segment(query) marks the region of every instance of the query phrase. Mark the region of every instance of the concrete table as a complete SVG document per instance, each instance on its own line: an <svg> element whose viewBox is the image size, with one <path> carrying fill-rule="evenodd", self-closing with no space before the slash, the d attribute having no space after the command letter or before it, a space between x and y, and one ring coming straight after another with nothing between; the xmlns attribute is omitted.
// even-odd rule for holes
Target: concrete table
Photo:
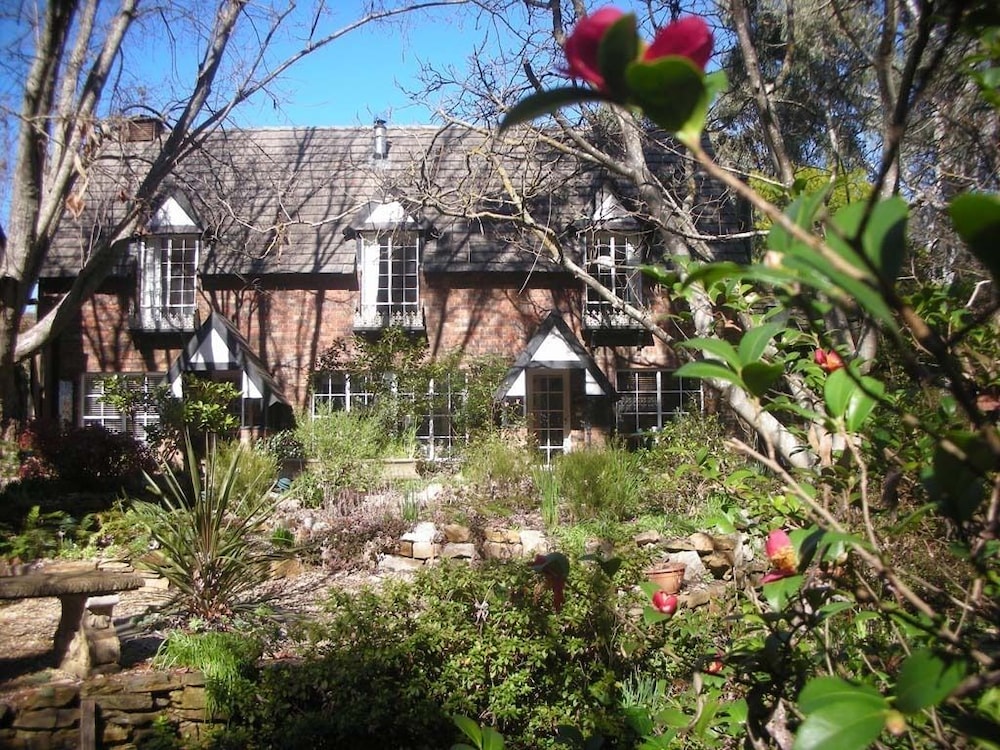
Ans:
<svg viewBox="0 0 1000 750"><path fill-rule="evenodd" d="M59 668L82 678L96 672L112 671L117 668L120 656L120 642L112 620L113 606L119 602L118 592L141 588L146 580L138 575L89 569L78 571L39 571L20 575L0 577L0 599L18 600L28 598L57 597L61 603L61 616L54 638L54 651Z"/></svg>

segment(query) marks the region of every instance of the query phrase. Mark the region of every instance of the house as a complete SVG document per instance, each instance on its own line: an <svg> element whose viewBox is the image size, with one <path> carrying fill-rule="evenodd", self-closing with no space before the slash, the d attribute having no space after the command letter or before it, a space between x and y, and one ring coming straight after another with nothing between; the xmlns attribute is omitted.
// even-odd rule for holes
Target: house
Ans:
<svg viewBox="0 0 1000 750"><path fill-rule="evenodd" d="M633 436L655 428L692 402L703 404L700 382L676 378L677 357L624 313L576 279L545 249L546 236L628 304L660 314L670 309L667 297L638 272L639 263L669 263L630 185L604 168L570 157L554 138L495 141L490 133L459 127L392 127L378 120L372 128L285 128L216 132L170 176L136 236L121 244L112 275L40 359L40 415L125 430L124 418L101 400L104 377L120 372L139 390L165 382L179 396L185 371L235 383L243 394L238 413L248 435L287 427L295 413L307 413L323 405L350 409L360 385L345 372L316 370L319 357L330 346L358 335L376 336L392 325L425 339L432 357L457 352L462 359L499 354L511 367L495 395L523 411L547 457L613 434ZM67 216L41 276L38 300L42 314L77 273L93 242L137 184L139 168L163 135L154 124L130 122L119 143L91 167L85 209L75 218ZM646 133L647 160L659 179L689 191L703 233L723 235L745 229L745 213L720 188L691 169L666 136ZM430 455L451 437L432 418L419 431ZM716 252L743 260L748 250L744 242L721 242ZM157 418L151 413L137 415L138 430ZM525 214L537 225L525 229Z"/></svg>

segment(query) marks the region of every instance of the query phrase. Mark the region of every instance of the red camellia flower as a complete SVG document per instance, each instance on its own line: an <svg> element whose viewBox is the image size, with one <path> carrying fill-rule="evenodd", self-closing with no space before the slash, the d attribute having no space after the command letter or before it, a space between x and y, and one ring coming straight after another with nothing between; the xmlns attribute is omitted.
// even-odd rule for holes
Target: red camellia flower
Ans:
<svg viewBox="0 0 1000 750"><path fill-rule="evenodd" d="M699 69L703 70L711 56L714 43L713 34L703 19L695 16L689 16L675 21L660 29L653 42L643 54L643 59L649 61L668 56L680 56L691 60Z"/></svg>
<svg viewBox="0 0 1000 750"><path fill-rule="evenodd" d="M825 351L822 349L816 349L814 353L814 360L825 372L829 374L844 367L844 363L842 358L835 350Z"/></svg>
<svg viewBox="0 0 1000 750"><path fill-rule="evenodd" d="M572 33L566 40L564 49L569 67L569 72L573 77L582 79L598 89L604 89L604 81L599 62L599 49L601 41L609 28L625 14L615 7L605 7L581 19L577 24Z"/></svg>
<svg viewBox="0 0 1000 750"><path fill-rule="evenodd" d="M569 570L569 564L565 556L558 552L547 555L537 554L530 567L536 572L542 575L547 585L553 592L553 608L556 613L560 612L564 603L566 581Z"/></svg>
<svg viewBox="0 0 1000 750"><path fill-rule="evenodd" d="M672 615L676 612L678 604L678 600L676 595L668 594L662 590L655 592L652 598L652 607L663 614Z"/></svg>
<svg viewBox="0 0 1000 750"><path fill-rule="evenodd" d="M765 543L765 553L771 562L773 569L763 577L762 582L767 583L791 576L797 572L798 560L794 546L788 534L783 529L775 529L770 532Z"/></svg>

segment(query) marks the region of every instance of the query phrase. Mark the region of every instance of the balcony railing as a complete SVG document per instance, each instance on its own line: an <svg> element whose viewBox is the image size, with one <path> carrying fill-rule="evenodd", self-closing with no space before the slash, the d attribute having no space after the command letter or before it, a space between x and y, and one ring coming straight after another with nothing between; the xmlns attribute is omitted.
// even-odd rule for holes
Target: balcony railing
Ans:
<svg viewBox="0 0 1000 750"><path fill-rule="evenodd" d="M130 324L133 330L153 332L189 332L195 330L195 306L179 307L146 307L132 308L130 316Z"/></svg>
<svg viewBox="0 0 1000 750"><path fill-rule="evenodd" d="M353 326L355 331L366 331L381 330L392 327L397 327L407 330L425 330L424 314L422 308L410 307L403 308L373 307L366 307L355 311Z"/></svg>
<svg viewBox="0 0 1000 750"><path fill-rule="evenodd" d="M641 324L623 311L614 309L610 304L605 305L589 304L585 307L583 318L583 328L593 329L633 330L642 328Z"/></svg>

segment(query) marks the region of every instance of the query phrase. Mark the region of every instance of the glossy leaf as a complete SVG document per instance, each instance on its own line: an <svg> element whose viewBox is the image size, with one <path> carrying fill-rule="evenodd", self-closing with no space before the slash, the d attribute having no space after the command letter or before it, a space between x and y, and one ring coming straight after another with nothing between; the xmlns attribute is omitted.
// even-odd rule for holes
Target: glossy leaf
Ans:
<svg viewBox="0 0 1000 750"><path fill-rule="evenodd" d="M744 362L749 360L742 360L736 349L728 342L720 339L708 338L694 338L680 343L679 346L697 349L708 353L726 362L734 371L738 371Z"/></svg>
<svg viewBox="0 0 1000 750"><path fill-rule="evenodd" d="M759 397L765 394L771 387L784 373L784 367L779 363L769 363L761 361L748 363L741 370L740 375L746 389L752 396Z"/></svg>
<svg viewBox="0 0 1000 750"><path fill-rule="evenodd" d="M858 268L868 273L874 268L886 283L892 284L897 277L905 255L905 232L909 208L904 200L898 196L877 202L865 222L869 209L867 203L852 203L838 211L832 222L842 235L842 239L832 232L828 237L828 244L842 256ZM860 246L863 256L858 256L854 243ZM858 238L864 221L864 230Z"/></svg>
<svg viewBox="0 0 1000 750"><path fill-rule="evenodd" d="M958 661L948 662L935 654L929 649L922 649L912 653L900 670L896 687L895 709L909 714L936 705L945 699L963 679L965 674L964 664Z"/></svg>
<svg viewBox="0 0 1000 750"><path fill-rule="evenodd" d="M882 731L889 707L887 701L878 692L868 685L855 685L837 677L822 677L811 680L802 690L798 699L799 708L807 716L799 728L794 745L794 750L861 750L875 740Z"/></svg>
<svg viewBox="0 0 1000 750"><path fill-rule="evenodd" d="M955 198L949 207L949 212L956 230L972 252L987 268L995 280L1000 280L1000 196L994 194L966 193Z"/></svg>
<svg viewBox="0 0 1000 750"><path fill-rule="evenodd" d="M851 399L857 388L846 369L841 369L833 372L826 379L824 386L824 400L829 415L835 419L840 419L845 415Z"/></svg>
<svg viewBox="0 0 1000 750"><path fill-rule="evenodd" d="M499 128L500 132L519 124L529 122L541 116L551 114L564 107L591 102L608 101L608 97L604 94L595 90L577 87L562 87L539 92L523 99L508 110L501 122Z"/></svg>
<svg viewBox="0 0 1000 750"><path fill-rule="evenodd" d="M738 387L746 388L738 374L719 363L708 361L696 361L685 364L675 372L675 376L708 379L717 379L732 383Z"/></svg>
<svg viewBox="0 0 1000 750"><path fill-rule="evenodd" d="M859 696L875 699L884 702L882 696L872 687L868 685L855 685L841 678L828 676L815 678L809 681L803 688L798 697L797 702L800 710L805 713L811 713L829 704L855 699Z"/></svg>
<svg viewBox="0 0 1000 750"><path fill-rule="evenodd" d="M877 398L884 394L884 385L875 378L865 376L860 379L860 385L857 385L849 401L845 415L845 426L849 432L859 432L878 403Z"/></svg>
<svg viewBox="0 0 1000 750"><path fill-rule="evenodd" d="M753 327L744 334L738 346L738 356L740 361L745 364L759 360L763 355L769 343L785 326L775 323L770 323Z"/></svg>
<svg viewBox="0 0 1000 750"><path fill-rule="evenodd" d="M801 575L795 575L764 584L762 587L762 592L771 609L775 611L781 611L785 606L789 598L798 592L802 585L805 577Z"/></svg>
<svg viewBox="0 0 1000 750"><path fill-rule="evenodd" d="M798 226L811 232L816 216L826 197L828 190L823 190L797 198L786 210L785 214ZM784 253L793 251L795 245L800 243L780 225L775 224L769 233L767 245L769 249ZM802 250L809 250L803 246Z"/></svg>
<svg viewBox="0 0 1000 750"><path fill-rule="evenodd" d="M626 78L631 95L631 101L643 109L645 115L665 129L675 133L685 128L692 118L699 115L703 118L702 108L707 111L709 92L702 72L689 59L678 56L667 56L648 62L637 62L630 65L626 72Z"/></svg>
<svg viewBox="0 0 1000 750"><path fill-rule="evenodd" d="M887 706L883 698L859 697L830 703L807 715L797 732L793 750L862 750L870 745L883 730L887 711Z"/></svg>

